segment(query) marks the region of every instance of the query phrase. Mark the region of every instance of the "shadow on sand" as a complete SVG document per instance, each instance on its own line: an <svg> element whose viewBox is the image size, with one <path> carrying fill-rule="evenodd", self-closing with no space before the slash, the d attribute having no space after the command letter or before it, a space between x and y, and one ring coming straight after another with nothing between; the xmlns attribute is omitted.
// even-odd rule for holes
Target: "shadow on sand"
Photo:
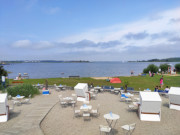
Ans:
<svg viewBox="0 0 180 135"><path fill-rule="evenodd" d="M9 113L9 120L13 119L14 118L19 116L21 112L22 111L17 112L13 112L13 111Z"/></svg>
<svg viewBox="0 0 180 135"><path fill-rule="evenodd" d="M169 104L168 103L164 103L163 105L164 107L168 107L169 109Z"/></svg>

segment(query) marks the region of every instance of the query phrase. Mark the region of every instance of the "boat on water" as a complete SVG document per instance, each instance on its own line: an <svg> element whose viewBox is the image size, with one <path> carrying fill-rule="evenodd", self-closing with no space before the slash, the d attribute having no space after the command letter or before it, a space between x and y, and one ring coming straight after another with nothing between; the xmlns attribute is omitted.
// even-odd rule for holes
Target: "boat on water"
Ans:
<svg viewBox="0 0 180 135"><path fill-rule="evenodd" d="M9 65L11 64L5 63L0 63L0 65Z"/></svg>

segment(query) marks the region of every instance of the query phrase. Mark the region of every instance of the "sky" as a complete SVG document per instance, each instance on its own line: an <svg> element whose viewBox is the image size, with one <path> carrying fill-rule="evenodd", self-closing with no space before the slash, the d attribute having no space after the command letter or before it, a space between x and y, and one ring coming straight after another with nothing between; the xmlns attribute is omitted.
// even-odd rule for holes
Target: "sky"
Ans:
<svg viewBox="0 0 180 135"><path fill-rule="evenodd" d="M7 60L78 60L101 61L118 61L141 60L145 60L157 58L162 59L160 58L180 57L180 0L100 0L0 0L0 61Z"/></svg>

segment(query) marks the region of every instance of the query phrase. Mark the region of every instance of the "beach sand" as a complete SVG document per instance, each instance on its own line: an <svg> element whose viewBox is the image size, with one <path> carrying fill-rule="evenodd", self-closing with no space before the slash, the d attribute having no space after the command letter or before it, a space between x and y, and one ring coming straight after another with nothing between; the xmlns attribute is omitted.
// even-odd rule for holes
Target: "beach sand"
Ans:
<svg viewBox="0 0 180 135"><path fill-rule="evenodd" d="M84 121L82 117L77 118L73 118L73 107L69 106L65 108L62 108L59 103L54 102L54 106L46 116L42 122L40 126L45 135L96 135L100 134L99 129L100 124L104 125L108 125L106 121L103 116L111 111L114 113L119 115L120 117L114 129L114 135L120 135L124 133L120 126L127 124L136 123L136 128L132 135L180 135L180 129L179 127L180 123L180 111L169 109L168 106L169 101L168 98L161 96L162 100L162 113L160 122L148 122L140 121L139 116L138 118L137 110L131 111L128 108L128 103L124 102L120 102L120 96L118 95L112 94L108 92L99 93L96 100L91 100L90 103L95 110L100 103L100 107L99 109L100 115L98 118L92 117L90 121ZM52 93L48 96L38 95L31 99L30 104L24 104L21 106L15 106L14 111L10 115L10 119L4 123L0 123L0 131L9 129L15 125L18 121L22 121L26 115L34 109L34 105L42 102L45 100L50 100L54 99L54 101L58 101L58 95L60 94L64 96L71 96L72 93L74 93L74 90L69 90L58 92L52 89ZM82 104L81 102L78 102L76 108L79 109ZM31 134L36 133L32 129ZM139 97L136 94L135 97Z"/></svg>
<svg viewBox="0 0 180 135"><path fill-rule="evenodd" d="M99 80L112 79L114 77L91 77L91 78Z"/></svg>
<svg viewBox="0 0 180 135"><path fill-rule="evenodd" d="M90 77L97 80L103 80L115 78L116 77ZM133 77L131 76L124 76L127 77Z"/></svg>
<svg viewBox="0 0 180 135"><path fill-rule="evenodd" d="M99 130L99 126L100 124L105 125L107 125L107 123L103 116L111 111L114 113L119 115L120 117L114 129L114 133L115 135L119 135L124 134L123 130L120 127L126 124L136 123L136 128L134 132L133 131L133 135L179 135L180 133L180 127L179 129L180 121L180 111L168 109L168 98L162 97L161 95L162 101L162 110L161 121L159 122L148 122L140 121L136 110L132 111L129 110L128 107L129 104L124 102L120 102L120 96L106 92L104 93L99 93L96 100L92 100L90 101L90 105L92 105L94 109L96 109L98 104L100 104L100 115L98 118L94 117L92 117L90 121L84 121L82 117L77 118L73 118L73 109L71 106L65 107L67 108L62 108L59 103L54 106L54 107L46 117L41 124L41 128L43 131L45 135L96 135L100 134ZM71 96L71 93L74 93L74 91L65 91L57 93L66 96ZM76 108L77 109L79 109L82 104L81 102L78 102ZM138 97L137 94L136 97Z"/></svg>

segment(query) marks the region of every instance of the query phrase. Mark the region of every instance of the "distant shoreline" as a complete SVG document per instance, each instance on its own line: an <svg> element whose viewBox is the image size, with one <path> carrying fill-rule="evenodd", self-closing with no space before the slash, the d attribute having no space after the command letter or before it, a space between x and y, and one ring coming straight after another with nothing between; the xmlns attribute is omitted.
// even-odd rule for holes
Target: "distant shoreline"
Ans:
<svg viewBox="0 0 180 135"><path fill-rule="evenodd" d="M180 62L180 61L127 61L130 62L167 62L165 63L172 62Z"/></svg>
<svg viewBox="0 0 180 135"><path fill-rule="evenodd" d="M180 57L175 57L177 58L173 58L159 59L153 59L147 60L133 61L127 61L130 62L180 62Z"/></svg>
<svg viewBox="0 0 180 135"><path fill-rule="evenodd" d="M81 60L77 61L61 61L47 60L40 60L38 61L4 61L0 63L0 65L7 65L17 63L90 63L90 61L85 61Z"/></svg>

